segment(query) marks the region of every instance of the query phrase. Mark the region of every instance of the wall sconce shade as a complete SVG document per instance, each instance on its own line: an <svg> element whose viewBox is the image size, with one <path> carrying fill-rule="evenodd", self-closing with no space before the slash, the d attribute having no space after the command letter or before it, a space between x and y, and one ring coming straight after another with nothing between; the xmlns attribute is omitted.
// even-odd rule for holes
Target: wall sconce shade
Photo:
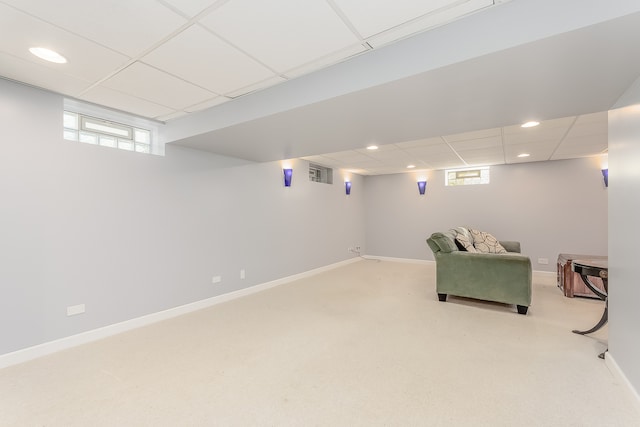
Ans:
<svg viewBox="0 0 640 427"><path fill-rule="evenodd" d="M284 183L285 187L289 187L291 186L292 174L292 169L283 169L284 175Z"/></svg>
<svg viewBox="0 0 640 427"><path fill-rule="evenodd" d="M608 187L608 169L602 169L602 174L604 179L605 187Z"/></svg>
<svg viewBox="0 0 640 427"><path fill-rule="evenodd" d="M345 187L346 195L350 195L351 191L351 182L347 181L345 183Z"/></svg>
<svg viewBox="0 0 640 427"><path fill-rule="evenodd" d="M424 195L425 193L427 182L425 181L419 181L417 182L418 186L420 195Z"/></svg>

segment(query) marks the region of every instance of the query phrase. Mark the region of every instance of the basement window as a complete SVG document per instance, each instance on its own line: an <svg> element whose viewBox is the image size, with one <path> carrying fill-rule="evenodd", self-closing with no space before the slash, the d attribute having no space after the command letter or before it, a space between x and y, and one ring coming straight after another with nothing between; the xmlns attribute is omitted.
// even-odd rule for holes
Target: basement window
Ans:
<svg viewBox="0 0 640 427"><path fill-rule="evenodd" d="M309 163L309 181L331 184L333 183L333 169L329 168L315 164Z"/></svg>
<svg viewBox="0 0 640 427"><path fill-rule="evenodd" d="M152 134L151 130L139 128L125 124L89 116L76 112L65 110L63 114L64 139L72 141L77 141L89 144L149 154L151 153Z"/></svg>
<svg viewBox="0 0 640 427"><path fill-rule="evenodd" d="M445 170L445 185L448 186L475 185L480 184L489 184L490 178L489 167L480 167L478 168L473 168L449 170Z"/></svg>

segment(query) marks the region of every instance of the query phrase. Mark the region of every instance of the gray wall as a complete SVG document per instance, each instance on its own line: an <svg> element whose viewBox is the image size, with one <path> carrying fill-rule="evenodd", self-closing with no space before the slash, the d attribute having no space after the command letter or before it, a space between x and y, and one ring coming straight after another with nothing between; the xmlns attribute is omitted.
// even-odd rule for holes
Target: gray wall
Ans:
<svg viewBox="0 0 640 427"><path fill-rule="evenodd" d="M640 228L637 223L640 216L640 172L640 78L623 96L617 106L622 108L609 111L609 165L611 173L610 192L609 247L610 251L609 266L611 285L609 303L609 346L611 354L637 392L640 392L640 341L638 337L638 327L640 323L640 313L638 306L640 299L640 287L635 264L638 260L638 247L636 243L640 238Z"/></svg>
<svg viewBox="0 0 640 427"><path fill-rule="evenodd" d="M352 196L346 197L340 175L335 176L335 185L308 182L305 161L294 162L293 187L284 188L280 163L250 164L192 150L168 147L166 157L145 155L62 140L62 97L0 79L0 122L2 126L0 170L0 354L49 341L349 259L348 246L364 245L363 178L354 175ZM66 317L66 306L86 304L86 314ZM221 284L210 283L213 275L222 275ZM246 279L240 280L239 269L246 269Z"/></svg>
<svg viewBox="0 0 640 427"><path fill-rule="evenodd" d="M392 257L433 260L433 255L424 241L430 234L457 226L466 226L489 232L501 240L517 240L521 242L523 252L531 257L534 270L556 271L555 262L559 253L607 254L607 194L600 170L600 158L580 159L497 166L491 167L491 183L487 185L448 187L444 185L444 171L429 172L426 196L419 196L416 182L418 173L366 177L365 213L367 234L367 254ZM548 258L549 265L538 264L538 258Z"/></svg>

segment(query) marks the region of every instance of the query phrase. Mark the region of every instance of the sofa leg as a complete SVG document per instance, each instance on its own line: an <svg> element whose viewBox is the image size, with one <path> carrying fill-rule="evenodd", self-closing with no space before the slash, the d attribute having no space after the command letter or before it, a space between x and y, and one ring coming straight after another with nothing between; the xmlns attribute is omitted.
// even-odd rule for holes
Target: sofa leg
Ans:
<svg viewBox="0 0 640 427"><path fill-rule="evenodd" d="M517 305L517 309L518 313L522 315L526 315L528 310L528 306Z"/></svg>
<svg viewBox="0 0 640 427"><path fill-rule="evenodd" d="M438 293L438 295L439 301L444 302L446 302L447 298L447 294L442 293Z"/></svg>

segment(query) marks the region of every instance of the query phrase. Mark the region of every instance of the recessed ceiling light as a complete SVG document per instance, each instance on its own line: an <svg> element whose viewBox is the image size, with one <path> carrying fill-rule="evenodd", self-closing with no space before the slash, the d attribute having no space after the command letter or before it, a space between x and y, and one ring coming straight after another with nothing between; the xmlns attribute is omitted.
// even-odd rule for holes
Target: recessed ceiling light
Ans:
<svg viewBox="0 0 640 427"><path fill-rule="evenodd" d="M523 158L528 157L531 155L528 153L522 153L516 156L519 158Z"/></svg>
<svg viewBox="0 0 640 427"><path fill-rule="evenodd" d="M530 121L521 125L522 128L526 128L538 126L540 123L536 121Z"/></svg>
<svg viewBox="0 0 640 427"><path fill-rule="evenodd" d="M366 149L371 150L377 150L379 147L375 145L370 145L366 147L368 148Z"/></svg>
<svg viewBox="0 0 640 427"><path fill-rule="evenodd" d="M415 165L411 164L406 167L408 169L412 169L416 167Z"/></svg>
<svg viewBox="0 0 640 427"><path fill-rule="evenodd" d="M68 62L66 58L58 53L49 49L40 47L33 47L29 49L32 54L40 58L49 62L58 63L60 64Z"/></svg>

